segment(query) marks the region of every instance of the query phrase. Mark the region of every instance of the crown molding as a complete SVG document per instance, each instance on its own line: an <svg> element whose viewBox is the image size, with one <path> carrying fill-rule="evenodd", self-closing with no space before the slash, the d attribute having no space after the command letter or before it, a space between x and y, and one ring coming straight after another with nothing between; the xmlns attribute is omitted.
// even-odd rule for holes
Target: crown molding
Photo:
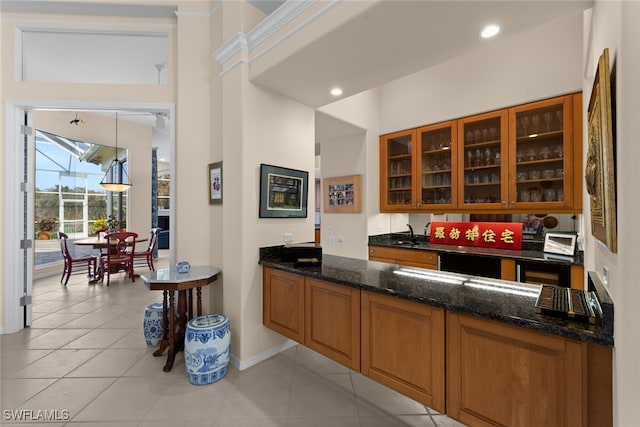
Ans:
<svg viewBox="0 0 640 427"><path fill-rule="evenodd" d="M255 27L247 33L250 49L257 47L262 42L275 32L293 20L319 0L312 0L304 1L288 0L277 9L269 15Z"/></svg>
<svg viewBox="0 0 640 427"><path fill-rule="evenodd" d="M218 63L223 64L239 51L243 50L249 52L256 47L271 35L293 20L303 12L319 1L317 0L309 0L303 1L289 0L273 12L247 33L239 32L235 34L214 52L213 56Z"/></svg>
<svg viewBox="0 0 640 427"><path fill-rule="evenodd" d="M232 36L219 48L214 53L214 57L220 64L224 64L228 60L237 53L241 51L249 51L249 47L247 38L246 34L241 32L237 32Z"/></svg>

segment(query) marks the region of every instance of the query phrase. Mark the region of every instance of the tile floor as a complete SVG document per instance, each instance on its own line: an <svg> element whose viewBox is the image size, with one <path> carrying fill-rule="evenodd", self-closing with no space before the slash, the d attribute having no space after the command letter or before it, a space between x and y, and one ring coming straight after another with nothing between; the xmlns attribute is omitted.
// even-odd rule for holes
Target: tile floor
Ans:
<svg viewBox="0 0 640 427"><path fill-rule="evenodd" d="M33 326L16 333L1 336L1 378L0 401L2 412L1 425L98 427L171 426L250 427L319 427L462 426L453 420L390 390L302 346L297 346L241 372L231 366L226 377L217 383L204 386L191 386L185 375L182 353L178 354L173 370L167 374L161 370L166 359L153 357L154 348L146 347L142 332L142 318L145 306L158 300L158 294L145 289L141 279L132 284L121 274L108 288L103 285L88 285L84 275L73 275L66 288L60 285L58 276L36 281L33 287ZM160 266L168 259L160 255Z"/></svg>

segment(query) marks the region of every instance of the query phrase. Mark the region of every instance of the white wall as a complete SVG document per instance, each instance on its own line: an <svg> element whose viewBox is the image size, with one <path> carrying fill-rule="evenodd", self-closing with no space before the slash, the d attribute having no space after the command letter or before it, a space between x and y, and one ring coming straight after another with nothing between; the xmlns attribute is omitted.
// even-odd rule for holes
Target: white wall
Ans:
<svg viewBox="0 0 640 427"><path fill-rule="evenodd" d="M640 407L638 403L638 385L640 381L640 341L637 329L640 324L640 313L637 309L637 303L640 299L640 288L637 277L637 244L640 239L640 231L637 226L637 220L640 216L640 195L637 189L640 148L636 138L640 133L640 124L638 117L640 106L638 95L640 91L640 53L638 49L640 13L640 3L624 1L596 1L591 19L585 22L584 94L585 108L590 96L597 62L604 48L608 46L612 71L612 90L617 98L614 105L616 133L615 139L617 171L616 175L617 193L618 254L614 254L587 233L586 250L588 256L585 267L602 275L603 268L607 267L609 271L609 289L615 302L614 397L614 426L636 426L640 417ZM585 197L585 220L589 221L588 208L588 198Z"/></svg>
<svg viewBox="0 0 640 427"><path fill-rule="evenodd" d="M224 280L224 313L229 317L232 333L232 359L242 369L265 357L287 341L283 336L271 331L262 325L262 267L258 264L260 247L282 245L284 233L293 233L294 242L313 241L314 237L315 160L314 111L310 108L258 87L249 82L247 64L241 64L222 75L222 147L224 198L222 207L224 222L220 243L224 248L222 269ZM309 172L308 214L306 218L259 218L260 182L260 163L301 170ZM225 3L222 10L223 34L231 34L243 30L245 20L254 15L249 11L244 11L239 3Z"/></svg>
<svg viewBox="0 0 640 427"><path fill-rule="evenodd" d="M367 213L366 208L359 213L330 213L322 212L321 231L323 254L329 254L364 259L368 258L367 247L363 243L363 237L367 232ZM321 142L322 170L322 179L328 178L360 174L362 187L361 195L366 195L368 187L377 187L377 183L368 182L366 171L366 135L363 131L355 135ZM334 233L328 232L333 227Z"/></svg>
<svg viewBox="0 0 640 427"><path fill-rule="evenodd" d="M238 328L238 334L232 336L233 355L244 362L282 342L284 337L269 330L262 325L262 269L258 264L258 248L283 244L283 233L292 233L294 242L314 241L314 202L315 198L314 171L314 113L312 109L275 94L256 87L246 82L240 82L243 103L239 107L239 116L225 120L223 157L226 165L230 155L232 159L232 168L225 168L225 194L232 197L225 197L223 238L224 244L225 311ZM260 194L260 163L302 170L309 172L308 213L306 218L293 219L283 218L258 218Z"/></svg>
<svg viewBox="0 0 640 427"><path fill-rule="evenodd" d="M379 93L379 89L372 89L322 107L317 110L362 129L366 129L364 139L365 137L364 157L366 158L365 171L363 177L363 212L366 212L366 233L350 239L348 245L356 243L360 245L359 253L365 253L368 235L380 234L398 231L406 230L406 226L408 215L404 214L386 214L380 213L380 197L379 193L380 185L379 162L379 137L381 133L379 129L380 118ZM323 167L334 160L323 155ZM340 224L340 219L336 219L334 226Z"/></svg>
<svg viewBox="0 0 640 427"><path fill-rule="evenodd" d="M486 47L380 87L380 133L383 134L457 118L581 90L582 52L582 13L534 29L507 40L497 40Z"/></svg>

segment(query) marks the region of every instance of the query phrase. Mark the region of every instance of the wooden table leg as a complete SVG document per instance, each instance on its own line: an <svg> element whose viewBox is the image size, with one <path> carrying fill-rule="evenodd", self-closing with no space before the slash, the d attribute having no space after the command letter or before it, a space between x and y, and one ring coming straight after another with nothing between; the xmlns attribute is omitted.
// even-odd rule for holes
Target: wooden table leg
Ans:
<svg viewBox="0 0 640 427"><path fill-rule="evenodd" d="M188 320L194 319L193 318L193 300L192 289L189 289L188 292Z"/></svg>
<svg viewBox="0 0 640 427"><path fill-rule="evenodd" d="M184 349L184 339L186 330L187 320L187 303L186 299L187 295L185 290L178 291L178 325L175 338L176 351Z"/></svg>
<svg viewBox="0 0 640 427"><path fill-rule="evenodd" d="M201 296L202 292L201 291L201 287L197 287L196 289L197 301L197 316L201 316L202 314L202 307Z"/></svg>
<svg viewBox="0 0 640 427"><path fill-rule="evenodd" d="M176 338L177 340L175 322L174 320L176 315L175 308L175 300L174 291L169 291L169 340L168 338L169 343L168 348L167 361L162 370L166 372L170 371L174 363L175 355L177 351L176 346ZM178 300L180 301L180 291ZM178 312L180 309L178 307ZM179 321L180 324L180 318Z"/></svg>

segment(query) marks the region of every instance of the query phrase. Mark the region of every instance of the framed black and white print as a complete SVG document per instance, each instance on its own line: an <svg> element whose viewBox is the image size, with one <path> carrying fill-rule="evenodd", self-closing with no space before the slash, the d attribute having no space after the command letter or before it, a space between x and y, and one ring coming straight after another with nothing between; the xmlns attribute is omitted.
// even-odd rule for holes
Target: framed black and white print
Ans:
<svg viewBox="0 0 640 427"><path fill-rule="evenodd" d="M265 164L261 164L260 171L260 197L259 218L307 218L308 181L308 172Z"/></svg>
<svg viewBox="0 0 640 427"><path fill-rule="evenodd" d="M209 174L208 178L209 190L209 204L222 204L223 196L223 181L222 166L222 162L217 162L209 164Z"/></svg>

